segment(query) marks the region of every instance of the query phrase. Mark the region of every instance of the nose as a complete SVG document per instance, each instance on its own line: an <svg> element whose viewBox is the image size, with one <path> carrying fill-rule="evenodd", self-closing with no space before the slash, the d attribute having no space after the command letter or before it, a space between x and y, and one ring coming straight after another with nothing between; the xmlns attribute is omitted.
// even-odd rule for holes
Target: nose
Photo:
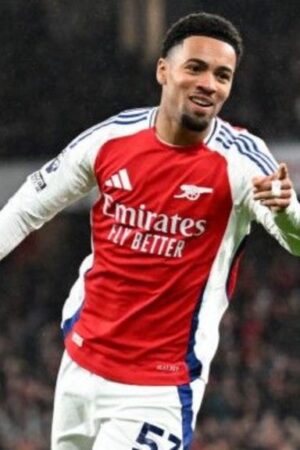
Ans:
<svg viewBox="0 0 300 450"><path fill-rule="evenodd" d="M204 91L207 93L211 94L215 92L216 90L216 81L213 73L207 70L207 71L202 72L197 78L197 82L196 86L198 90Z"/></svg>

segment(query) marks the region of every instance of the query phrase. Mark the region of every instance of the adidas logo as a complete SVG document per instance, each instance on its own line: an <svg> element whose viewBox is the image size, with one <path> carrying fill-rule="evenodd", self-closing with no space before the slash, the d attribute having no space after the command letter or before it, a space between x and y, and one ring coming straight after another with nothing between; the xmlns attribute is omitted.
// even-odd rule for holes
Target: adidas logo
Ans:
<svg viewBox="0 0 300 450"><path fill-rule="evenodd" d="M103 183L107 186L130 191L132 190L132 186L126 169L122 169L117 172L117 173L113 175L107 180Z"/></svg>

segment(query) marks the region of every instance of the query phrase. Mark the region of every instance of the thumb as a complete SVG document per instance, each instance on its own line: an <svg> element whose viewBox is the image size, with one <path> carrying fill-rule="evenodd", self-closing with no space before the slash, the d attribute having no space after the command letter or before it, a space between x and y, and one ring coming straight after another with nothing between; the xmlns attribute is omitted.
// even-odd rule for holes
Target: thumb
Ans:
<svg viewBox="0 0 300 450"><path fill-rule="evenodd" d="M278 168L277 175L277 179L282 180L288 177L288 169L286 163L280 163Z"/></svg>

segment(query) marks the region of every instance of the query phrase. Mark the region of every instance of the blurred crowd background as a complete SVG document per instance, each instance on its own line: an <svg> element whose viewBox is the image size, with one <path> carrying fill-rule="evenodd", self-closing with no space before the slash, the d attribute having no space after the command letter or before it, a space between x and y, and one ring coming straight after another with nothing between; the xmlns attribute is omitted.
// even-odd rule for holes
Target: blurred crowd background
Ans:
<svg viewBox="0 0 300 450"><path fill-rule="evenodd" d="M273 0L226 1L174 0L3 0L0 4L0 99L2 106L0 116L0 159L2 168L12 161L17 168L19 161L52 159L74 136L92 125L123 109L154 104L159 101L159 90L155 82L155 61L158 54L161 37L167 26L184 14L201 10L224 14L240 28L245 38L246 53L238 73L232 99L221 116L233 123L247 127L269 141L299 142L300 136L300 2ZM205 400L198 418L193 450L300 450L300 357L300 260L289 255L281 249L256 226L242 264L238 286L231 306L222 323L221 344L214 362ZM80 261L89 251L89 222L87 210L80 210L60 215L38 232L30 236L19 248L1 263L0 292L0 450L48 450L54 385L63 346L59 326L61 307L76 276Z"/></svg>
<svg viewBox="0 0 300 450"><path fill-rule="evenodd" d="M300 138L300 128L300 2L273 0L251 0L244 2L214 0L85 0L3 0L0 5L0 38L1 46L0 73L1 129L0 138L0 156L14 158L50 155L81 131L122 108L157 103L159 96L159 91L154 80L155 60L158 54L161 37L166 28L182 14L202 9L206 11L224 14L240 28L245 40L246 54L238 75L232 98L224 114L235 123L248 126L268 138Z"/></svg>

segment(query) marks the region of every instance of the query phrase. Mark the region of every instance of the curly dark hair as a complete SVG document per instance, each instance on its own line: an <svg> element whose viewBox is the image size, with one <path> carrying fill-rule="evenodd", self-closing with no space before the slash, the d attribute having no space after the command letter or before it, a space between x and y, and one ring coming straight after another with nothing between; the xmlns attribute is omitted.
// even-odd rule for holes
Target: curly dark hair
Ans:
<svg viewBox="0 0 300 450"><path fill-rule="evenodd" d="M201 36L205 36L221 40L231 45L235 50L237 57L237 62L239 63L243 53L243 44L241 36L239 32L233 24L222 16L202 12L198 13L193 13L183 17L173 24L167 32L162 45L161 57L166 57L172 48L182 42L185 38L196 35Z"/></svg>

